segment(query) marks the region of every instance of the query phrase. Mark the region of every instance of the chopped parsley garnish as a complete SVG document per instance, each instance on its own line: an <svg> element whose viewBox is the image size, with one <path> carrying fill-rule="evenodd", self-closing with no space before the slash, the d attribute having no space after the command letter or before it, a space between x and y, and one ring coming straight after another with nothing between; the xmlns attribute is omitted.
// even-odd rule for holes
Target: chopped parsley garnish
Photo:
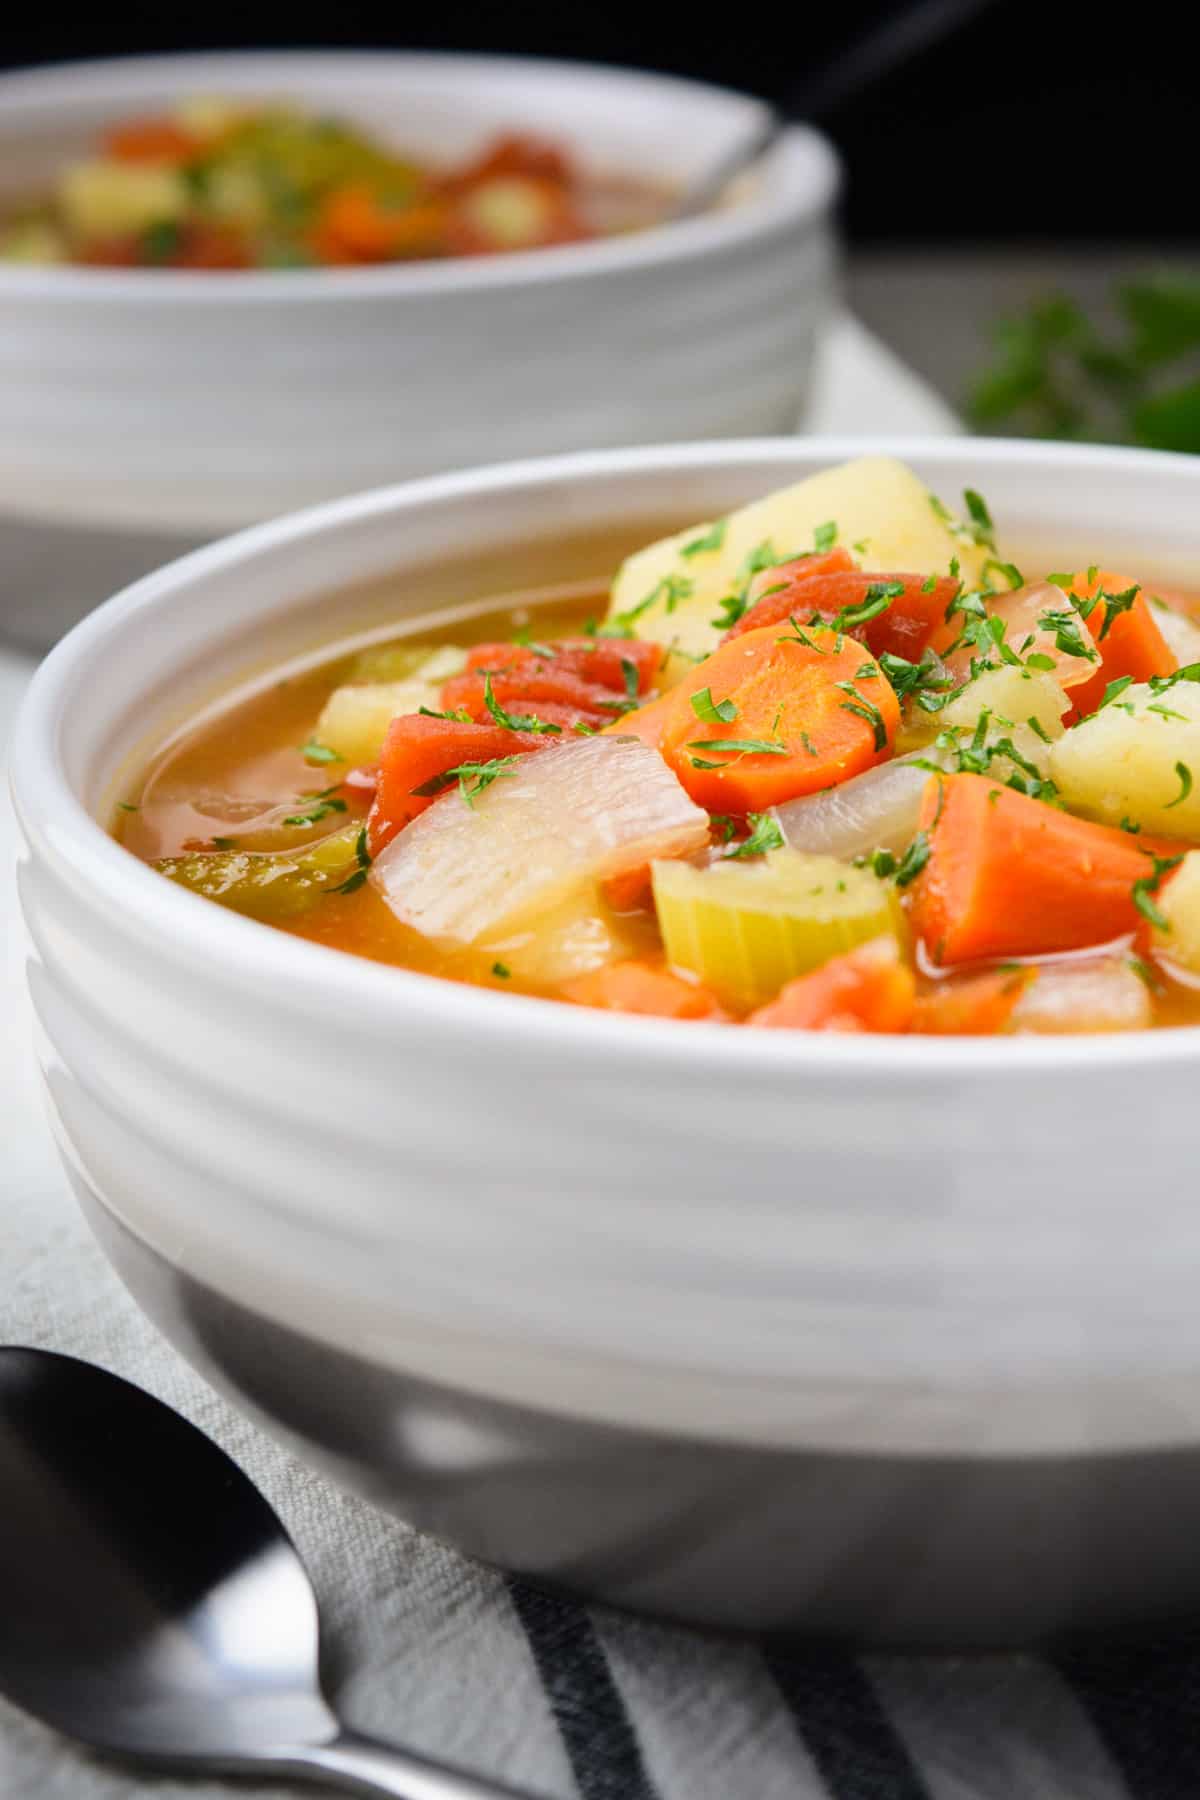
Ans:
<svg viewBox="0 0 1200 1800"><path fill-rule="evenodd" d="M983 547L994 550L994 524L988 508L982 496L975 490L966 488L963 494L970 522L969 529L976 543Z"/></svg>
<svg viewBox="0 0 1200 1800"><path fill-rule="evenodd" d="M749 813L746 819L751 828L750 835L742 842L726 852L724 860L755 857L783 847L785 842L782 830L776 819L769 814Z"/></svg>
<svg viewBox="0 0 1200 1800"><path fill-rule="evenodd" d="M545 722L534 715L520 715L508 713L495 698L492 687L491 672L484 672L484 700L487 711L496 724L508 729L539 734L561 734L560 725Z"/></svg>
<svg viewBox="0 0 1200 1800"><path fill-rule="evenodd" d="M824 554L831 550L835 545L838 533L837 522L829 521L818 526L814 533L814 549L816 554Z"/></svg>
<svg viewBox="0 0 1200 1800"><path fill-rule="evenodd" d="M849 631L876 618L890 607L892 600L903 595L906 588L901 580L869 582L863 601L840 609L830 622L831 629L838 631Z"/></svg>
<svg viewBox="0 0 1200 1800"><path fill-rule="evenodd" d="M475 799L498 779L510 776L515 772L513 767L520 759L516 754L483 761L465 762L446 770L412 790L413 795L424 797L439 794L457 781L461 795L468 806L473 806Z"/></svg>
<svg viewBox="0 0 1200 1800"><path fill-rule="evenodd" d="M513 634L512 641L515 645L528 649L536 656L543 660L550 660L555 656L556 652L553 646L534 639L528 628Z"/></svg>
<svg viewBox="0 0 1200 1800"><path fill-rule="evenodd" d="M211 840L212 848L221 851L232 851L237 849L237 838L225 836L214 836Z"/></svg>
<svg viewBox="0 0 1200 1800"><path fill-rule="evenodd" d="M1140 584L1136 583L1119 594L1111 594L1105 591L1100 594L1099 599L1104 608L1104 617L1098 635L1100 641L1104 640L1118 616L1127 611L1134 605L1141 591Z"/></svg>
<svg viewBox="0 0 1200 1800"><path fill-rule="evenodd" d="M511 971L502 961L497 961L492 964L491 973L499 979L508 980L511 976Z"/></svg>
<svg viewBox="0 0 1200 1800"><path fill-rule="evenodd" d="M1180 781L1180 792L1171 802L1167 803L1165 810L1169 810L1185 802L1191 794L1193 786L1193 779L1190 767L1181 761L1177 761L1175 765L1175 771Z"/></svg>
<svg viewBox="0 0 1200 1800"><path fill-rule="evenodd" d="M717 703L713 701L710 689L707 687L691 695L690 700L691 708L698 719L707 724L730 724L737 718L737 708L733 701L729 699Z"/></svg>
<svg viewBox="0 0 1200 1800"><path fill-rule="evenodd" d="M622 657L620 662L627 700L636 705L639 692L640 677L637 664L630 658Z"/></svg>
<svg viewBox="0 0 1200 1800"><path fill-rule="evenodd" d="M983 569L984 580L988 581L990 574L993 570L1000 574L1010 589L1017 589L1025 585L1023 576L1017 566L994 557L990 557L985 561Z"/></svg>
<svg viewBox="0 0 1200 1800"><path fill-rule="evenodd" d="M137 804L122 800L118 800L116 803L118 809L128 813L137 813L140 809Z"/></svg>
<svg viewBox="0 0 1200 1800"><path fill-rule="evenodd" d="M945 705L954 684L952 678L932 651L926 649L920 661L915 663L890 652L883 652L877 660L899 700L914 697L924 710L933 712Z"/></svg>
<svg viewBox="0 0 1200 1800"><path fill-rule="evenodd" d="M1098 661L1098 654L1093 646L1083 638L1079 614L1074 608L1057 610L1053 609L1039 615L1038 624L1045 630L1053 632L1057 649L1064 654L1090 661Z"/></svg>
<svg viewBox="0 0 1200 1800"><path fill-rule="evenodd" d="M749 739L715 739L690 741L687 747L691 749L732 754L757 754L788 755L787 746L779 742L751 738Z"/></svg>
<svg viewBox="0 0 1200 1800"><path fill-rule="evenodd" d="M892 872L897 887L905 887L917 878L926 866L930 858L932 846L927 832L922 830L917 832Z"/></svg>
<svg viewBox="0 0 1200 1800"><path fill-rule="evenodd" d="M341 755L329 747L320 743L315 738L311 738L300 748L300 752L308 763L315 766L325 765L344 760Z"/></svg>
<svg viewBox="0 0 1200 1800"><path fill-rule="evenodd" d="M1183 853L1175 856L1163 858L1151 855L1152 872L1133 883L1131 891L1134 904L1142 915L1160 931L1165 933L1170 931L1170 924L1157 904L1155 899L1164 877L1183 861Z"/></svg>
<svg viewBox="0 0 1200 1800"><path fill-rule="evenodd" d="M1048 732L1036 716L1030 715L1027 720L1027 724L1030 730L1046 744L1050 744L1052 741Z"/></svg>
<svg viewBox="0 0 1200 1800"><path fill-rule="evenodd" d="M666 614L671 614L679 603L691 596L694 584L690 578L670 574L661 578L652 590L630 608L614 616L612 626L621 630L608 633L626 636L631 634L629 628L651 608L661 603Z"/></svg>
<svg viewBox="0 0 1200 1800"><path fill-rule="evenodd" d="M680 548L680 555L687 558L718 551L722 548L727 530L727 521L723 519L717 521L704 533Z"/></svg>
<svg viewBox="0 0 1200 1800"><path fill-rule="evenodd" d="M840 702L842 710L847 710L862 718L872 726L875 750L884 749L889 742L886 723L878 707L859 692L850 680L835 683L836 687L852 697Z"/></svg>
<svg viewBox="0 0 1200 1800"><path fill-rule="evenodd" d="M732 815L716 814L710 814L710 826L719 843L728 843L736 835L738 827L736 819Z"/></svg>
<svg viewBox="0 0 1200 1800"><path fill-rule="evenodd" d="M346 880L329 890L332 893L348 895L358 890L366 881L371 859L367 842L367 828L365 824L360 828L355 845L355 858L358 866Z"/></svg>
<svg viewBox="0 0 1200 1800"><path fill-rule="evenodd" d="M1133 684L1134 679L1133 675L1125 675L1117 678L1108 683L1097 710L1101 710L1116 701L1125 690Z"/></svg>
<svg viewBox="0 0 1200 1800"><path fill-rule="evenodd" d="M458 708L447 711L432 709L423 705L418 708L418 715L450 722L469 723L473 722L470 712L465 708Z"/></svg>
<svg viewBox="0 0 1200 1800"><path fill-rule="evenodd" d="M284 818L283 824L287 826L308 827L316 824L332 814L347 812L347 803L344 798L334 797L335 789L328 789L317 793L300 795L300 799L312 801L312 805L304 811Z"/></svg>

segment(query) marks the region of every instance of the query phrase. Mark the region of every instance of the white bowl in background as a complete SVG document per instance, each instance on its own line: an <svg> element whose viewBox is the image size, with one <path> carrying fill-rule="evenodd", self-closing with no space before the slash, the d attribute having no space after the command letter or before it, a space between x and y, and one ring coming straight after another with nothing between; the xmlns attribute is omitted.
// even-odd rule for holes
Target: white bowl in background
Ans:
<svg viewBox="0 0 1200 1800"><path fill-rule="evenodd" d="M1121 1038L975 1040L845 1039L626 1018L464 987L357 959L239 918L161 879L114 843L100 822L115 784L152 742L239 675L346 630L494 588L551 541L564 578L598 575L601 540L627 547L667 520L702 519L854 452L855 444L752 442L583 455L424 481L324 506L209 547L140 582L78 626L36 674L14 738L12 781L29 852L20 870L44 1067L64 1155L94 1224L134 1290L187 1355L340 1479L486 1558L639 1606L724 1624L806 1626L875 1640L1007 1642L1071 1624L1163 1616L1198 1599L1192 1536L1200 1482L1200 1218L1193 1181L1200 1031L1168 1030ZM995 441L884 443L948 497L968 483L986 493L1006 546L1046 566L1099 560L1177 582L1195 577L1200 459Z"/></svg>
<svg viewBox="0 0 1200 1800"><path fill-rule="evenodd" d="M791 128L736 203L696 219L578 246L492 257L345 270L219 273L0 266L0 514L138 530L208 534L361 487L483 461L630 442L793 430L802 409L817 329L830 304L835 158L823 137ZM51 67L0 76L0 200L27 192L108 123L198 92L281 99L344 116L414 151L443 159L469 153L499 129L526 128L564 141L588 167L677 184L712 164L761 122L762 104L738 93L669 77L548 61L432 54L307 52L197 55Z"/></svg>

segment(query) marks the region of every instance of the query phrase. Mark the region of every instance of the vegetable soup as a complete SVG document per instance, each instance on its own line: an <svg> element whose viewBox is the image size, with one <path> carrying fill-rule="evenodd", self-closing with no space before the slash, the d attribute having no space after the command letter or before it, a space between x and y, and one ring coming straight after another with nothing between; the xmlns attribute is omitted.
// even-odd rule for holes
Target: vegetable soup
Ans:
<svg viewBox="0 0 1200 1800"><path fill-rule="evenodd" d="M1099 565L1029 578L1007 558L984 498L969 490L955 512L898 462L871 457L823 473L627 557L607 594L579 592L536 606L487 608L442 630L355 642L242 690L165 745L116 808L114 835L168 879L272 927L358 955L447 978L603 1010L776 1029L951 1035L1122 1031L1200 1022L1200 633L1184 598Z"/></svg>
<svg viewBox="0 0 1200 1800"><path fill-rule="evenodd" d="M561 144L516 132L496 137L466 163L440 167L384 144L353 124L284 107L248 107L217 98L185 101L167 115L131 119L109 130L87 158L64 164L48 190L0 221L0 260L39 264L226 270L360 265L501 253L578 242L649 226L663 218L669 196L653 184L584 173Z"/></svg>

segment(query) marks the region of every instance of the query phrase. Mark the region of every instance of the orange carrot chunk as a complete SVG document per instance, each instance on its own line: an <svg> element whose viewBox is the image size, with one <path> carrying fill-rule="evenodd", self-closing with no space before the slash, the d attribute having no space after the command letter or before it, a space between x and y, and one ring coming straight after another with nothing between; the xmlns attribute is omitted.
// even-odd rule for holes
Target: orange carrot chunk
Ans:
<svg viewBox="0 0 1200 1800"><path fill-rule="evenodd" d="M915 981L912 972L901 959L895 941L885 936L834 958L821 967L786 984L776 999L751 1014L746 1022L751 1026L838 1032L903 1033L910 1029L914 1005Z"/></svg>
<svg viewBox="0 0 1200 1800"><path fill-rule="evenodd" d="M856 566L848 551L839 546L825 552L813 552L761 570L753 577L747 593L748 609L725 635L725 641L751 630L785 621L796 609L793 598L807 581L836 573L854 571Z"/></svg>
<svg viewBox="0 0 1200 1800"><path fill-rule="evenodd" d="M1017 969L985 971L977 975L946 979L916 998L911 1028L914 1033L932 1035L995 1035L1006 1027L1022 994L1035 976L1035 970Z"/></svg>
<svg viewBox="0 0 1200 1800"><path fill-rule="evenodd" d="M872 656L861 644L823 627L793 629L770 626L727 641L674 689L662 739L662 754L694 800L712 812L744 815L838 783L889 757L900 716L895 693Z"/></svg>
<svg viewBox="0 0 1200 1800"><path fill-rule="evenodd" d="M488 642L476 645L469 651L465 667L469 671L549 669L566 672L608 688L620 696L649 693L664 657L662 645L648 641L596 636L553 641L544 645Z"/></svg>
<svg viewBox="0 0 1200 1800"><path fill-rule="evenodd" d="M563 987L563 997L577 1004L614 1011L679 1019L720 1019L726 1016L713 994L708 990L653 964L633 960L609 965L577 978Z"/></svg>
<svg viewBox="0 0 1200 1800"><path fill-rule="evenodd" d="M929 844L928 862L912 889L912 921L934 963L948 965L979 959L1045 954L1104 944L1133 929L1139 920L1133 885L1151 875L1153 864L1129 833L1082 820L972 773L930 778L919 822Z"/></svg>
<svg viewBox="0 0 1200 1800"><path fill-rule="evenodd" d="M611 689L586 681L568 670L537 664L499 671L467 670L449 680L442 689L441 704L446 711L465 710L477 723L495 722L494 706L513 717L532 717L567 728L580 723L599 728L616 716L620 706ZM493 706L488 704L489 688Z"/></svg>
<svg viewBox="0 0 1200 1800"><path fill-rule="evenodd" d="M124 162L179 164L185 163L197 154L202 147L197 138L172 119L149 117L115 126L103 137L102 146L104 156Z"/></svg>
<svg viewBox="0 0 1200 1800"><path fill-rule="evenodd" d="M1087 571L1074 574L1071 593L1086 602L1102 594L1115 597L1122 603L1134 587L1139 589L1131 605L1116 608L1100 598L1086 618L1086 626L1102 658L1095 672L1087 681L1075 686L1070 693L1078 717L1085 717L1096 711L1110 682L1126 676L1141 684L1154 676L1175 672L1179 662L1165 641L1140 585L1126 577L1107 570L1097 570L1091 579Z"/></svg>
<svg viewBox="0 0 1200 1800"><path fill-rule="evenodd" d="M830 571L797 580L781 591L768 592L729 635L739 635L745 630L794 618L804 625L815 620L831 624L866 643L876 656L888 653L917 661L935 633L944 628L946 610L958 595L960 583L949 577L930 578L912 573L870 573L851 569Z"/></svg>
<svg viewBox="0 0 1200 1800"><path fill-rule="evenodd" d="M368 818L368 847L372 857L378 854L399 830L433 802L443 790L454 786L459 778L448 773L531 752L559 740L552 736L513 731L494 724L483 725L408 713L391 720L381 753L375 797ZM469 787L473 777L467 772L463 778Z"/></svg>

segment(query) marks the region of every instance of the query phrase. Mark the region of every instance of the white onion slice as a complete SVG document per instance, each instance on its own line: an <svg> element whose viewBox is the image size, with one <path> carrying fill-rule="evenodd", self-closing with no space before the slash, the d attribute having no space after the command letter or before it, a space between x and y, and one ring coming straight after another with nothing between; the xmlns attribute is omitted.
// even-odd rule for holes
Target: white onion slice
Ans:
<svg viewBox="0 0 1200 1800"><path fill-rule="evenodd" d="M829 790L788 802L777 809L776 816L788 845L795 850L825 854L846 860L884 848L901 854L917 830L921 801L930 772L906 758L884 763ZM920 753L923 761L942 762L941 754L931 748Z"/></svg>
<svg viewBox="0 0 1200 1800"><path fill-rule="evenodd" d="M1045 1034L1095 1033L1142 1030L1151 1025L1151 1000L1146 985L1125 957L1113 955L1042 965L1014 1007L1010 1027L1013 1032Z"/></svg>
<svg viewBox="0 0 1200 1800"><path fill-rule="evenodd" d="M1048 612L1074 612L1070 601L1062 589L1049 582L1041 582L988 598L988 614L1004 619L1006 626L1005 642L1024 660L1031 652L1045 655L1055 663L1055 676L1062 688L1069 688L1089 679L1098 669L1100 660L1072 655L1058 648L1055 631L1044 628L1038 621ZM966 645L946 656L945 663L958 681L969 677L972 659L986 660L987 653L976 646ZM1083 643L1089 642L1086 624L1079 617L1078 622ZM960 619L956 622L961 626L967 621Z"/></svg>
<svg viewBox="0 0 1200 1800"><path fill-rule="evenodd" d="M582 888L655 859L687 855L708 842L708 820L656 751L634 738L602 735L580 738L523 756L469 805L453 789L397 835L372 865L371 879L397 918L427 936L452 943L473 943L503 927L557 905Z"/></svg>

